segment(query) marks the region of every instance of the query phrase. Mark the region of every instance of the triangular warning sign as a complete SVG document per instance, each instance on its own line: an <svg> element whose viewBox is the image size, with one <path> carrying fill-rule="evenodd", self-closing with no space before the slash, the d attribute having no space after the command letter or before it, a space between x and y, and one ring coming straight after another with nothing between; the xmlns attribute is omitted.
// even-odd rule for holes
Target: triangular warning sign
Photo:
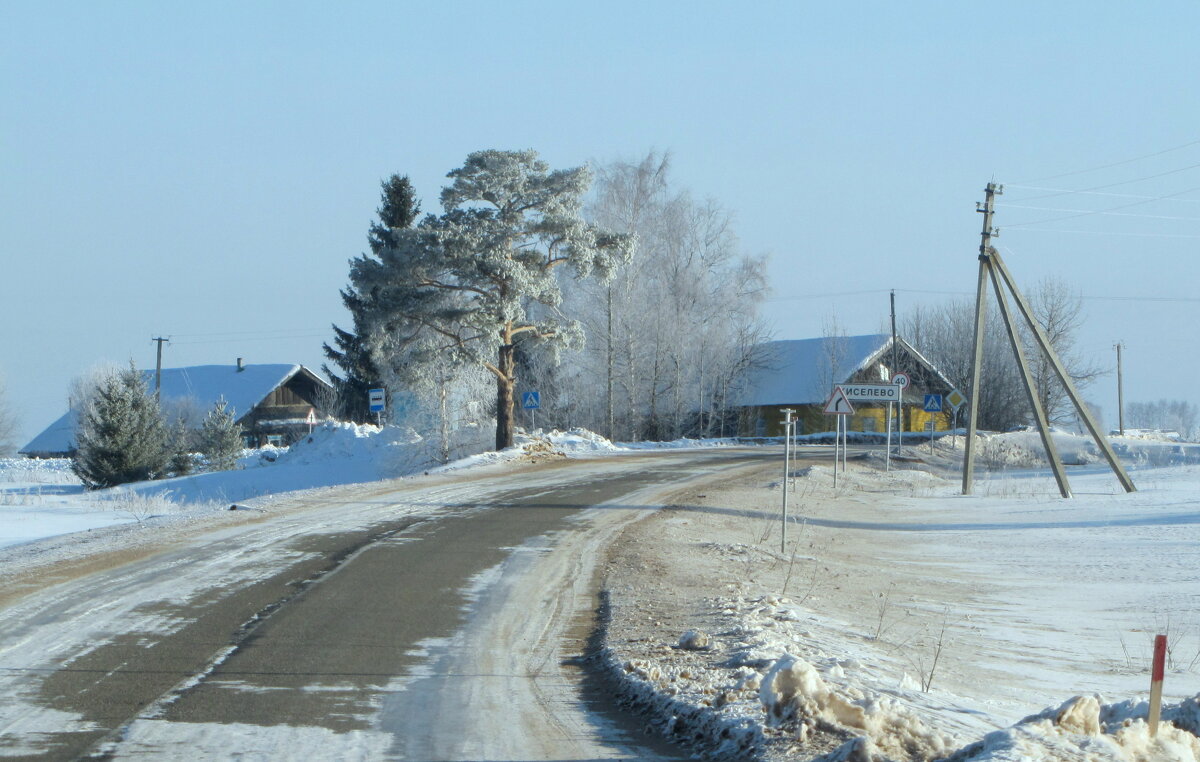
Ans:
<svg viewBox="0 0 1200 762"><path fill-rule="evenodd" d="M823 413L833 415L850 415L854 413L854 409L850 401L840 386L836 386L825 406Z"/></svg>

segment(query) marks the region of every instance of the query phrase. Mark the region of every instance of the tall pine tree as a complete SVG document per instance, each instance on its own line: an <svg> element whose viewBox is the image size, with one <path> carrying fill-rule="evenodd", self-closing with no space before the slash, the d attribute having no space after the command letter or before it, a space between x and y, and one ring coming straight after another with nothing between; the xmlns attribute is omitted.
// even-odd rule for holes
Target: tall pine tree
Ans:
<svg viewBox="0 0 1200 762"><path fill-rule="evenodd" d="M370 295L362 292L353 283L339 293L353 320L353 332L333 325L335 347L327 343L322 346L326 357L343 372L340 376L332 372L328 365L323 365L323 370L333 384L341 417L359 423L375 421L375 415L369 411L367 396L368 389L381 385L381 377L368 349L365 336L366 331L364 317L369 309ZM408 177L394 174L382 183L381 205L377 210L378 220L371 223L367 237L371 252L362 256L379 260L382 251L394 244L393 231L412 227L420 211L420 206Z"/></svg>
<svg viewBox="0 0 1200 762"><path fill-rule="evenodd" d="M515 351L517 342L542 342L554 360L557 348L582 344L582 326L559 311L561 292L555 270L564 265L578 278L595 274L603 280L632 257L634 239L589 225L581 216L582 198L592 177L585 167L553 171L535 152L486 150L470 154L464 166L449 173L452 182L440 195L445 214L427 217L415 230L394 230L392 245L381 249L379 258L363 256L352 262L351 281L359 294L371 294L366 326L385 357L397 349L404 358L438 360L451 365L478 365L492 374L496 383L496 449L512 446L514 431Z"/></svg>

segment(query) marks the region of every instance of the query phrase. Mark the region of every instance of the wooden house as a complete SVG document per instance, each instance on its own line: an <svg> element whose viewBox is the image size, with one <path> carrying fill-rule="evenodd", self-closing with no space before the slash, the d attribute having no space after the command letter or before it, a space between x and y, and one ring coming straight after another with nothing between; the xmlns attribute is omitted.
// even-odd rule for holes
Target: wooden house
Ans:
<svg viewBox="0 0 1200 762"><path fill-rule="evenodd" d="M951 424L950 413L925 413L924 394L947 395L954 387L931 363L900 337L894 354L892 336L884 334L768 342L758 347L758 364L747 373L733 398L739 409L739 433L743 436L782 436L783 408L795 409L799 434L835 430L835 420L822 412L834 386L840 384L890 384L895 372L908 373L912 384L904 391L900 418L904 431L927 431L930 419L937 430L947 430ZM856 405L854 414L850 416L849 431L886 432L887 404Z"/></svg>
<svg viewBox="0 0 1200 762"><path fill-rule="evenodd" d="M236 365L207 365L161 370L160 401L167 417L182 416L193 426L198 427L208 413L222 398L243 429L246 446L255 447L271 444L286 446L309 432L310 421L324 418L334 393L328 382L302 365L278 364L243 364L240 359ZM75 435L79 410L71 409L20 450L21 454L31 457L67 457L76 450ZM145 370L144 374L150 394L155 392L155 370Z"/></svg>

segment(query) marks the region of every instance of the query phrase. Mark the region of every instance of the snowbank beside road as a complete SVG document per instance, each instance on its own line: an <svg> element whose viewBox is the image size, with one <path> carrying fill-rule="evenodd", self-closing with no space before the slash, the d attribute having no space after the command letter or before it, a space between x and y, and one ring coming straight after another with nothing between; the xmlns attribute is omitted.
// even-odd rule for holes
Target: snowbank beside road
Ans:
<svg viewBox="0 0 1200 762"><path fill-rule="evenodd" d="M492 432L459 432L455 442L469 454L447 464L437 462L436 446L410 429L341 423L328 423L315 427L311 435L288 448L270 447L245 452L236 470L191 475L88 492L71 470L69 460L0 459L0 547L22 544L49 537L174 516L191 518L229 509L231 505L264 506L279 495L421 474L554 457L578 457L626 451L634 447L615 444L595 433L582 429L518 433L516 446L501 452L486 451ZM695 439L668 443L640 443L636 448L701 446Z"/></svg>
<svg viewBox="0 0 1200 762"><path fill-rule="evenodd" d="M958 495L957 482L918 472L852 467L834 489L829 467L817 464L796 479L787 553L780 550L780 483L769 477L695 490L627 532L606 570L611 616L605 663L623 683L627 700L658 718L658 725L682 741L729 757L933 760L957 752L956 760L1193 760L1200 695L1200 621L1194 615L1200 580L1200 467L1136 471L1140 492L1126 495L1110 473L1075 473L1076 498L1060 500L1051 476L981 479L975 498ZM1158 631L1170 632L1174 666L1168 670L1165 724L1154 741L1146 728L1150 642Z"/></svg>

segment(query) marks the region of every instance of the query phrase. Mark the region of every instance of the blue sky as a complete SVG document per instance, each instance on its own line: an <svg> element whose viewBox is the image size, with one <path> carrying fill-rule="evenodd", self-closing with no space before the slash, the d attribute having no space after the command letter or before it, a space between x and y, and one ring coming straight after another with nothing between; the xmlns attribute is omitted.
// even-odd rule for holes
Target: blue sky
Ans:
<svg viewBox="0 0 1200 762"><path fill-rule="evenodd" d="M171 336L164 363L298 362L319 367L330 322L347 323L338 295L378 204L379 180L394 172L410 175L430 212L445 176L473 150L535 148L555 167L638 157L653 148L672 152L676 182L735 211L744 249L769 256L775 295L767 310L779 338L815 337L832 315L851 333L875 332L887 318L887 290L897 289L900 310L973 292L980 219L973 209L989 179L1007 185L997 216L1002 253L1020 283L1060 277L1084 295L1088 319L1080 348L1111 366L1115 340L1126 342L1126 401L1187 396L1199 371L1197 301L1200 189L1200 102L1194 94L1200 5L1193 3L756 3L452 3L19 3L0 1L0 253L0 369L27 439L63 412L69 381L99 361L154 363L153 336ZM1115 423L1115 380L1109 377L1087 392ZM1118 212L1024 225L1129 204ZM1043 188L1094 191L1050 196Z"/></svg>

